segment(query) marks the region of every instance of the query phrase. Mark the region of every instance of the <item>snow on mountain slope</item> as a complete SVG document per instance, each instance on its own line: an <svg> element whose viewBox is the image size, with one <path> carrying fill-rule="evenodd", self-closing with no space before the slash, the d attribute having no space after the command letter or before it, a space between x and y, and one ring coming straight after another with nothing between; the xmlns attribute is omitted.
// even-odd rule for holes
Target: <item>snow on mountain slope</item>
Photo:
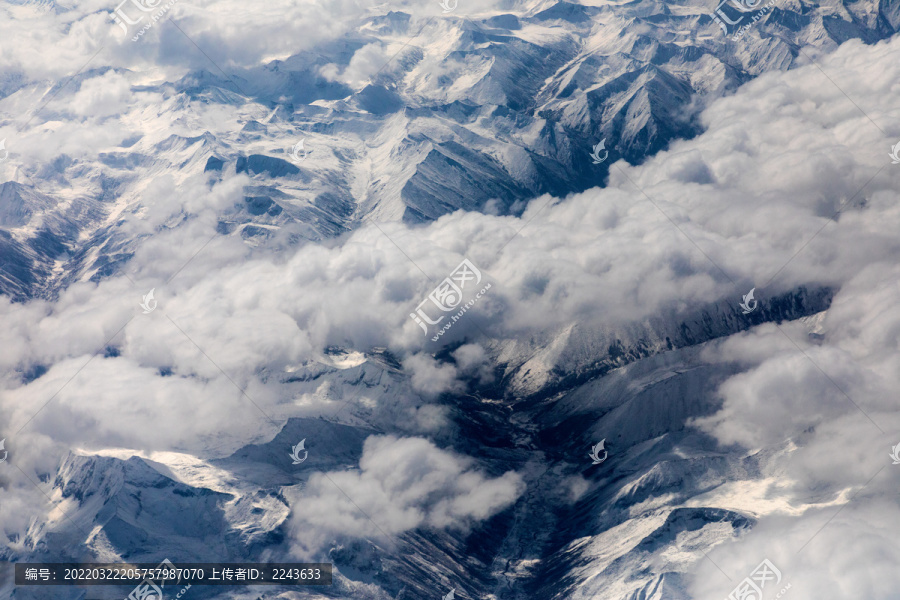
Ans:
<svg viewBox="0 0 900 600"><path fill-rule="evenodd" d="M759 515L790 509L785 503L735 503L735 489L763 496L772 485L777 454L762 452L740 455L722 453L708 437L684 426L690 418L712 414L719 404L714 393L719 383L735 371L734 366L709 367L699 361L703 346L661 353L591 380L549 400L534 405L518 416L519 441L511 428L487 445L482 437L497 429L489 423L507 413L503 405L458 402L453 411L461 426L451 442L494 474L513 467L524 476L528 491L509 509L475 529L439 533L426 528L369 543L345 541L330 552L337 571L351 577L337 588L349 592L368 580L397 597L424 594L444 584L448 571L457 573L459 589L471 597L688 598L681 579L709 549L742 533ZM55 556L62 539L83 548L83 560L157 560L174 549L192 560L249 560L260 552L284 552L286 518L291 510L303 512L306 480L319 471L354 468L362 456L362 440L375 432L311 419L292 419L272 441L243 448L225 459L204 460L172 453L153 453L141 459L132 451L105 451L94 457L73 455L63 461L53 485L60 509L90 534L84 541L65 519L30 531L22 547L32 559ZM606 437L610 459L598 467L586 460L588 441ZM292 467L287 450L302 437L309 440L310 463ZM214 597L238 597L219 590Z"/></svg>
<svg viewBox="0 0 900 600"><path fill-rule="evenodd" d="M898 14L891 2L784 3L738 43L726 42L699 4L533 1L429 19L430 13L373 10L303 49L241 61L190 6L181 24L228 69L225 74L181 54L177 29L160 24L164 66L92 65L66 86L55 76L50 90L11 75L2 80L4 114L59 93L21 133L4 165L0 274L8 300L0 297L0 412L10 460L0 473L2 560L323 560L335 563L336 584L327 591L194 588L196 598L438 598L552 598L667 599L724 597L743 573L734 540L750 540L744 561L775 555L808 582L797 598L827 597L808 581L824 563L835 580L853 563L864 585L897 581L876 559L898 551L879 519L895 518L886 439L897 426L897 251L896 171L888 170L898 39L869 46L854 41L802 68L795 41L826 52L848 36L871 41L893 34ZM462 258L471 258L494 286L485 300L436 343L408 316ZM586 152L606 135L612 160L595 168ZM41 598L42 590L0 583L0 597ZM66 18L90 27L103 15L67 6ZM832 520L807 564L796 550ZM754 285L760 303L747 315L737 302ZM831 534L860 531L848 556ZM594 465L587 451L603 439L610 456ZM302 440L309 455L298 465L288 452ZM59 597L84 600L83 590L64 589ZM289 157L301 138L306 158ZM859 105L822 74L851 90ZM160 304L146 305L151 286Z"/></svg>
<svg viewBox="0 0 900 600"><path fill-rule="evenodd" d="M738 43L727 40L708 16L708 3L696 0L677 6L659 2L584 5L553 1L509 3L503 10L462 5L446 16L423 8L351 17L348 32L289 57L221 73L211 63L168 82L154 65L91 66L68 82L56 82L41 95L38 82L13 77L0 102L13 159L3 166L7 179L20 170L38 194L92 209L79 219L58 209L59 229L19 232L20 243L44 246L33 252L6 242L18 258L3 265L4 292L18 299L49 294L74 280L94 279L118 272L139 241L121 219L152 209L153 182L169 179L176 185L239 173L247 174L246 194L223 213L220 231L256 245L285 239L318 241L340 235L368 218L423 223L458 209L518 214L527 200L544 193L560 196L602 184L610 162L596 168L588 159L589 148L603 138L612 157L639 163L677 138L694 136L699 130L695 115L709 100L762 73L791 68L798 59L797 43L828 50L854 36L870 42L892 35L900 18L891 2L821 3L808 10L796 2L782 4ZM95 139L77 144L65 125L51 132L50 124L82 118L87 104L103 106L105 127ZM8 130L31 105L48 102L32 129ZM290 148L302 139L309 154L297 165L287 160ZM51 267L59 259L65 277Z"/></svg>
<svg viewBox="0 0 900 600"><path fill-rule="evenodd" d="M509 340L498 344L498 354L510 377L508 383L510 390L526 398L535 394L547 395L636 360L667 350L689 346L728 335L757 324L771 321L792 320L819 312L827 308L833 295L829 289L823 288L812 291L803 289L766 301L748 321L735 305L716 305L696 311L687 317L672 315L654 317L643 323L624 323L614 328L571 327L562 332L548 328L544 337L530 340ZM567 365L563 372L556 367L561 364Z"/></svg>

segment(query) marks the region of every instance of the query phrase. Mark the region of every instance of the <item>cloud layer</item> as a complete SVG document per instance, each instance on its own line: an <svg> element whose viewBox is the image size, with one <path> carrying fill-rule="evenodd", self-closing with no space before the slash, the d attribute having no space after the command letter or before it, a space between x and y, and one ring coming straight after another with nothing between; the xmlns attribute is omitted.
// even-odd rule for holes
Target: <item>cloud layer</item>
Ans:
<svg viewBox="0 0 900 600"><path fill-rule="evenodd" d="M325 348L335 346L363 351L385 346L400 355L407 379L398 380L398 394L355 401L409 416L471 376L489 380L491 352L515 352L522 339L551 345L545 369L553 369L566 331L610 329L663 314L682 315L713 301L736 302L753 285L763 298L804 285L828 285L838 290L818 345L798 327L764 326L718 344L707 360L731 360L744 370L722 386L723 411L697 424L722 443L747 449L796 443L789 462L779 465L788 497L801 516L773 515L739 547L722 548L710 556L736 578L771 552L797 584L792 599L822 597L817 568L839 573L850 558L863 556L872 569L850 568L838 585L863 597L889 598L882 582L899 583L886 569L899 550L879 529L896 517L888 471L867 482L887 460L883 431L895 433L899 322L893 306L900 291L898 173L886 154L900 136L898 39L871 47L852 40L814 66L761 76L702 113L706 132L635 166L616 162L607 183L564 199L532 198L522 217L456 213L421 228L391 222L364 226L334 244L291 246L279 253L216 234L218 217L241 201L247 177L231 174L215 185L199 175L177 180L160 165L146 184L142 211L122 214L122 233L141 239L126 273L70 286L57 299L15 304L0 298L0 422L16 464L29 474L48 473L69 447L204 451L211 436L226 436L237 444L273 430L248 397L270 416L331 414L335 400L286 384L286 374L321 359ZM359 472L335 472L313 478L294 524L306 526L329 510L328 526L317 537L380 534L334 487L331 477L391 536L418 527L458 527L503 510L522 490L515 473L491 480L424 439L385 437L369 439ZM118 144L129 136L129 119L155 120L176 100L138 90L136 75L109 71L84 77L71 103L54 108L61 118L28 145L37 158ZM430 356L436 350L408 314L467 256L494 282L492 290L441 343L469 338L450 364ZM184 21L222 63L240 64L229 48L246 44L248 61L292 50L283 39L318 40L335 34L326 16L340 13L343 3L319 3L304 7L304 25L282 12L283 31L258 37L252 15L247 29L203 32L202 10L185 8ZM86 3L73 12L60 12L46 40L31 38L3 59L14 68L47 44L58 49L58 60L35 68L35 79L76 70L78 29L108 30L101 5ZM24 531L39 492L14 472L4 484L11 500L0 505L0 527L8 534ZM356 83L371 69L370 49L332 76ZM201 135L204 119L216 119L221 108L196 107L197 120L177 123L179 134ZM179 32L167 26L154 49L173 65L185 40L166 46ZM797 558L788 554L852 496L849 504ZM152 287L157 291L159 310L142 315L137 302ZM724 594L712 575L696 582L696 596ZM442 416L425 408L420 434L433 429ZM859 546L845 549L836 537L852 530ZM35 99L14 97L10 110ZM214 3L203 10L228 10Z"/></svg>
<svg viewBox="0 0 900 600"><path fill-rule="evenodd" d="M900 545L886 527L900 516L895 494L897 472L889 453L900 440L896 393L900 382L898 359L900 316L887 308L900 291L900 268L893 261L873 264L844 285L820 326L825 341L813 344L805 340L803 328L765 326L716 344L707 354L707 360L735 362L747 370L722 384L723 409L716 415L694 423L726 445L737 444L753 451L786 445L789 451L763 473L776 479L764 491L777 508L760 514L760 523L738 543L726 544L709 553L711 560L736 581L749 573L764 557L773 561L792 585L791 597L805 600L830 595L862 595L868 598L892 598L900 579L895 567ZM694 580L694 598L720 598L732 587L711 564L701 564ZM802 354L786 337L800 341Z"/></svg>
<svg viewBox="0 0 900 600"><path fill-rule="evenodd" d="M397 438L393 436L373 436L366 440L358 471L318 473L312 476L301 494L295 498L291 524L295 542L295 551L310 558L332 538L342 539L349 537L380 539L382 543L392 543L392 537L418 528L464 528L488 518L511 505L525 489L521 476L511 471L492 479L474 469L470 460L440 449L427 440L420 438Z"/></svg>

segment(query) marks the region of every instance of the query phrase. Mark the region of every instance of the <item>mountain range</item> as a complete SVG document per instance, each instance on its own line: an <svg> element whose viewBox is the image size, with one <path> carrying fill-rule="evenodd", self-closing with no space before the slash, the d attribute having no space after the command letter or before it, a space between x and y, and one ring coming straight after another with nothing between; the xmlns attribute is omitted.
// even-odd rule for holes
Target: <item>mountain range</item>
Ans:
<svg viewBox="0 0 900 600"><path fill-rule="evenodd" d="M21 126L5 107L48 102L20 135L75 118L76 95L87 80L125 81L131 94L160 101L123 106L108 116L117 141L97 153L55 152L44 163L25 162L11 135L0 188L0 293L16 303L50 307L69 289L143 275L131 266L147 240L197 219L188 206L192 196L222 194L214 218L216 235L242 240L249 261L315 245L333 249L369 223L423 229L460 212L521 218L532 199L563 198L607 185L616 160L636 165L704 132L703 110L756 78L810 64L852 39L869 45L892 38L900 27L900 2L893 0L778 1L739 41L730 40L712 18L713 2L509 0L469 11L466 0L450 13L393 10L382 5L348 18L347 32L297 53L251 66L193 68L170 81L133 68L89 66L69 81L43 81L13 71L0 77L0 126ZM534 336L496 335L479 338L491 372L461 375L461 384L437 395L452 426L432 431L429 440L460 462L460 479L511 491L508 501L491 496L447 527L429 526L444 498L468 497L451 484L441 484L409 505L422 524L407 528L385 525L390 511L348 518L334 496L335 530L326 529L327 550L314 557L335 564L335 585L307 590L192 587L190 599L320 598L409 599L446 597L504 600L545 599L682 600L692 599L687 578L715 547L746 535L766 513L808 509L767 494L790 443L745 450L728 447L693 423L722 409L721 384L743 370L739 360L709 360L721 341L758 327L789 326L809 344L820 344L837 288L812 278L767 296L749 317L729 298L614 324L557 326L555 321ZM224 435L203 437L207 452L72 448L56 464L37 473L40 487L57 509L0 548L1 561L283 562L300 554L293 539L319 524L298 519L307 506L320 506L329 478L359 476L360 489L388 458L388 448L414 427L390 402L399 399L421 409L417 376L400 350L367 338L368 344L334 344L286 369L256 369L253 376L295 399L334 395L338 410L321 416L285 410L273 431L236 442ZM0 596L21 600L51 597L69 600L121 598L129 589L0 586ZM354 73L366 48L392 49L388 62L359 79ZM475 334L471 331L431 353L437 361L455 365ZM162 220L136 223L176 197L187 206ZM44 376L49 364L15 373L24 386ZM609 458L593 465L588 451L603 439ZM310 455L294 465L289 450L303 439ZM610 159L593 165L590 150L603 140ZM111 339L101 351L116 358L126 343ZM188 378L175 368L154 373L161 378ZM343 527L378 530L362 536L339 531ZM359 306L351 280L345 301ZM157 25L173 36L175 22ZM66 6L43 3L62 15Z"/></svg>

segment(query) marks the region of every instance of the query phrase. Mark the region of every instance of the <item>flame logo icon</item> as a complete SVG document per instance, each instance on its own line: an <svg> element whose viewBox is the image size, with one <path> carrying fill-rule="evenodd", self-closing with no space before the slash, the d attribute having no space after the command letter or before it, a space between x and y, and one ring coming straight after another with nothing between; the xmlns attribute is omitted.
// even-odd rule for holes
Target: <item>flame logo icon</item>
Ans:
<svg viewBox="0 0 900 600"><path fill-rule="evenodd" d="M8 158L9 154L5 147L6 138L2 139L4 140L0 140L0 163ZM897 145L900 147L900 144Z"/></svg>
<svg viewBox="0 0 900 600"><path fill-rule="evenodd" d="M594 165L600 164L606 160L608 156L608 151L605 151L605 142L605 138L593 147L593 151L590 155L593 160ZM604 153L602 157L598 154L603 149Z"/></svg>
<svg viewBox="0 0 900 600"><path fill-rule="evenodd" d="M892 452L890 455L893 460L894 465L900 464L900 444L892 447ZM2 442L0 442L0 448L2 448Z"/></svg>
<svg viewBox="0 0 900 600"><path fill-rule="evenodd" d="M754 300L755 287L750 292L742 297L743 301L739 306L743 309L743 314L749 314L755 310L758 306L758 302Z"/></svg>
<svg viewBox="0 0 900 600"><path fill-rule="evenodd" d="M455 596L455 589L456 588L452 589L451 590L447 595L443 596L442 600L454 600Z"/></svg>
<svg viewBox="0 0 900 600"><path fill-rule="evenodd" d="M592 465L598 465L605 461L608 457L608 453L605 449L605 438L600 442L591 448L591 452L589 456L593 461ZM602 457L598 456L601 451L604 453Z"/></svg>
<svg viewBox="0 0 900 600"><path fill-rule="evenodd" d="M292 452L289 456L293 459L293 464L295 465L300 464L306 460L308 456L308 451L305 450L305 437L300 443L292 447ZM302 450L304 456L300 459L299 454Z"/></svg>
<svg viewBox="0 0 900 600"><path fill-rule="evenodd" d="M443 10L443 13L447 13L455 10L458 6L458 0L453 0L452 5L450 4L450 0L441 0L439 3Z"/></svg>
<svg viewBox="0 0 900 600"><path fill-rule="evenodd" d="M142 301L140 305L143 310L143 314L148 314L152 312L157 307L158 303L154 298L155 287L142 297Z"/></svg>
<svg viewBox="0 0 900 600"><path fill-rule="evenodd" d="M892 147L892 151L890 155L889 155L892 159L892 164L900 164L900 141L894 146ZM0 142L0 148L2 148L2 142Z"/></svg>
<svg viewBox="0 0 900 600"><path fill-rule="evenodd" d="M0 449L3 453L2 459L1 457L0 459L0 463L2 463L6 461L8 454L8 453L5 449L5 438L2 440L0 440Z"/></svg>
<svg viewBox="0 0 900 600"><path fill-rule="evenodd" d="M304 146L305 137L304 139L302 139L290 149L289 153L291 158L296 162L299 162L305 160L310 152L306 150L305 151ZM303 152L302 156L299 154Z"/></svg>

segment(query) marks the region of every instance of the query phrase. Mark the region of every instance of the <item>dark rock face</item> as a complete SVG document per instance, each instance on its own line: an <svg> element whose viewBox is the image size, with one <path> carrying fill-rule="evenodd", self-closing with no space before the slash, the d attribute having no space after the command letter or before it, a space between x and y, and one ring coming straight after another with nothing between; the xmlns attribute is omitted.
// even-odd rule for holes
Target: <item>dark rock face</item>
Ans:
<svg viewBox="0 0 900 600"><path fill-rule="evenodd" d="M299 174L301 170L284 159L262 155L253 154L248 157L239 157L236 164L236 172L243 173L259 174L264 173L273 178L287 177Z"/></svg>
<svg viewBox="0 0 900 600"><path fill-rule="evenodd" d="M225 163L223 159L218 158L214 156L210 156L208 160L204 169L205 172L212 171L221 171Z"/></svg>

